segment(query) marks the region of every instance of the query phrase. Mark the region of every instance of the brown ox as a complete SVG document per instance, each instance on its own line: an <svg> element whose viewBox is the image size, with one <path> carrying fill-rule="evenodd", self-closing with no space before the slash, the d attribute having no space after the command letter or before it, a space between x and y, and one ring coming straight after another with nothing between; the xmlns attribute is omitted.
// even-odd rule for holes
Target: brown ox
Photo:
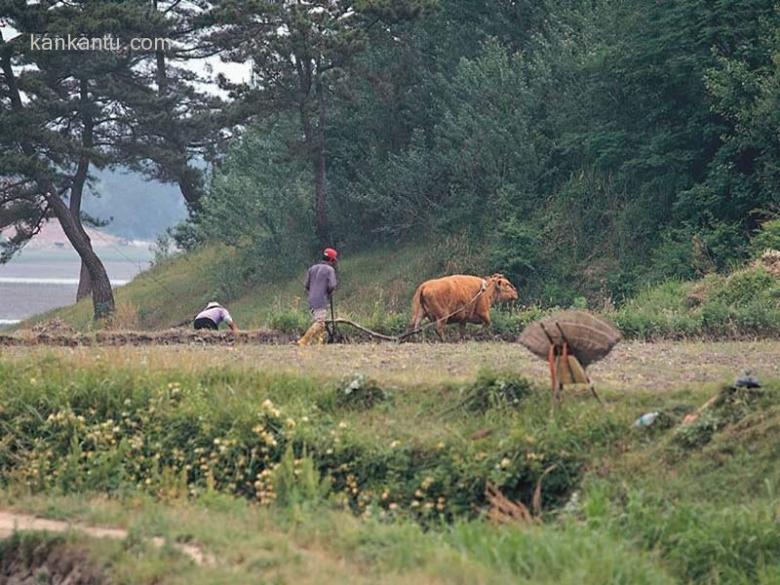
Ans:
<svg viewBox="0 0 780 585"><path fill-rule="evenodd" d="M410 331L418 329L424 316L435 322L437 335L443 341L444 326L448 323L459 323L460 338L464 336L466 323L482 323L486 330L490 324L490 309L494 302L515 300L519 297L516 288L502 274L495 274L487 278L465 275L454 275L426 281L418 287L412 300L412 321L410 325Z"/></svg>

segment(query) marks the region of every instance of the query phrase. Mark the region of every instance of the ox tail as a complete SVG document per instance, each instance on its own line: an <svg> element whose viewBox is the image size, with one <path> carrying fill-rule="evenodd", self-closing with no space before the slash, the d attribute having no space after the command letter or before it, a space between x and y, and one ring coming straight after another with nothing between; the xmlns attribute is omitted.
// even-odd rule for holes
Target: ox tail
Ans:
<svg viewBox="0 0 780 585"><path fill-rule="evenodd" d="M408 331L412 331L419 328L421 322L424 315L424 311L422 293L423 285L420 285L417 289L412 299L412 319L409 325Z"/></svg>

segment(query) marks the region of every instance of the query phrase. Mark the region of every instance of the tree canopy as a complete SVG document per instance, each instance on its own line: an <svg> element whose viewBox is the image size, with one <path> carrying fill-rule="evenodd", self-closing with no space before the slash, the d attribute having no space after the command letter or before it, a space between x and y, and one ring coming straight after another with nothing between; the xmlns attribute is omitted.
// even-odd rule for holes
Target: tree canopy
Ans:
<svg viewBox="0 0 780 585"><path fill-rule="evenodd" d="M648 281L723 270L746 257L760 226L780 213L778 190L778 81L780 13L772 0L676 1L649 3L621 0L523 2L441 0L407 19L385 21L364 31L361 50L352 54L347 72L328 85L328 118L322 122L327 166L329 241L347 248L458 236L481 257L485 271L502 270L523 284L526 295L544 302L568 302L576 295L622 298ZM281 117L265 116L228 155L227 161L256 158L252 167L228 163L215 174L211 207L228 196L226 184L246 185L251 176L275 176L280 158L306 157L308 150L289 148L300 140L301 129L290 123L289 107ZM309 204L276 205L276 196L259 184L255 204L269 206L309 233L317 233ZM298 240L305 248L317 242L296 233L274 235L274 240ZM298 185L307 173L313 182L317 173L303 169L284 177ZM257 81L262 94L272 83Z"/></svg>
<svg viewBox="0 0 780 585"><path fill-rule="evenodd" d="M780 11L772 0L677 0L649 3L632 0L273 0L193 2L44 2L34 5L8 0L0 6L20 30L167 36L177 41L173 49L131 54L33 54L0 42L5 68L0 84L1 189L10 194L0 210L0 224L16 223L24 240L59 202L67 202L77 223L79 194L92 169L120 165L179 186L193 216L184 233L189 245L211 237L242 249L247 265L257 264L258 251L271 249L291 266L325 244L351 249L410 241L453 241L453 253L470 253L485 272L502 271L521 284L525 298L561 304L581 295L619 301L647 282L723 271L754 253L760 228L780 215ZM252 66L252 80L246 83L220 79L229 103L199 85L199 76L183 62L210 55ZM207 177L200 160L212 163Z"/></svg>

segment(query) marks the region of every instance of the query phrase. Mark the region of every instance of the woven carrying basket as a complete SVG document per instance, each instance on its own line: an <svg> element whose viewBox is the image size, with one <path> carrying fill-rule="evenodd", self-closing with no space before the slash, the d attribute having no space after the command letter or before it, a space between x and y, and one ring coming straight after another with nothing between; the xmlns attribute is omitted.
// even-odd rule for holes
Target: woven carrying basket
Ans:
<svg viewBox="0 0 780 585"><path fill-rule="evenodd" d="M563 311L526 326L518 341L535 355L543 359L547 360L551 338L554 345L562 345L561 329L569 344L569 353L575 355L584 367L603 359L621 339L621 334L613 325L584 311Z"/></svg>

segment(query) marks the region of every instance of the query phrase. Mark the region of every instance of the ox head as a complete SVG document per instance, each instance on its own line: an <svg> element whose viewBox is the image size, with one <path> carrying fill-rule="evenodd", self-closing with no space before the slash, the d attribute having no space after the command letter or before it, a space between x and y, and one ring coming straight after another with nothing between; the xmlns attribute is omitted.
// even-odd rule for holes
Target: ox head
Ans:
<svg viewBox="0 0 780 585"><path fill-rule="evenodd" d="M494 284L494 299L499 302L508 301L513 301L518 299L518 293L514 285L502 274L496 273L486 279L489 285Z"/></svg>

